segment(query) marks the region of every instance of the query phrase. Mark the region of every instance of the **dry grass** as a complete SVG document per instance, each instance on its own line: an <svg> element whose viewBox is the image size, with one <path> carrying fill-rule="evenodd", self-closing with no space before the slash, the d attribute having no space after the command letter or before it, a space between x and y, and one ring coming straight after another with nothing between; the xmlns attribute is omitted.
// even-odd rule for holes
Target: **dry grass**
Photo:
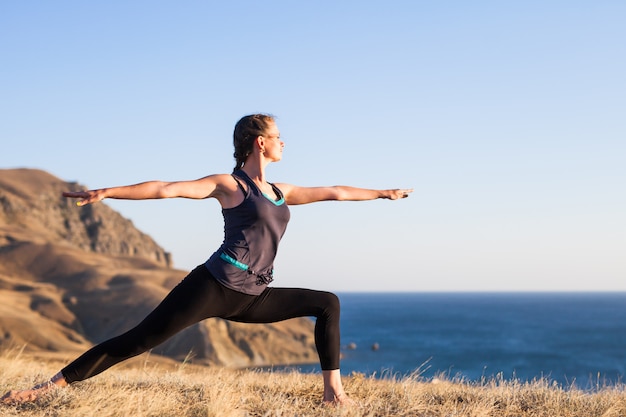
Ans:
<svg viewBox="0 0 626 417"><path fill-rule="evenodd" d="M321 406L322 381L320 375L236 370L220 368L203 368L184 365L173 366L144 358L134 362L134 366L121 366L87 381L75 384L71 388L57 390L33 403L9 406L0 405L0 416L82 416L128 416L137 417L160 416L218 417L242 416L396 416L451 417L455 416L534 417L626 417L626 393L623 385L604 387L588 392L571 387L564 389L546 380L523 383L518 381L488 380L479 383L444 379L424 380L418 376L413 377L376 379L357 375L345 376L344 384L349 395L359 403L359 407L347 409ZM55 359L34 359L16 351L0 353L0 391L30 387L57 372L62 363Z"/></svg>

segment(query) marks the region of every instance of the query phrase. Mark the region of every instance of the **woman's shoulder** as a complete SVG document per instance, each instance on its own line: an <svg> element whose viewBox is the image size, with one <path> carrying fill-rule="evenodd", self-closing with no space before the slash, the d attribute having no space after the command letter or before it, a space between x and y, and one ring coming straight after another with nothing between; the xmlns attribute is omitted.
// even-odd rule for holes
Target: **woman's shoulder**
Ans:
<svg viewBox="0 0 626 417"><path fill-rule="evenodd" d="M282 191L280 192L286 193L290 192L293 189L297 187L291 184L280 182L273 182L273 186L274 185Z"/></svg>
<svg viewBox="0 0 626 417"><path fill-rule="evenodd" d="M236 191L237 186L237 182L231 174L210 174L192 181L183 182L183 183L195 188L200 189L212 190L210 196L217 196L213 193L227 193Z"/></svg>
<svg viewBox="0 0 626 417"><path fill-rule="evenodd" d="M225 185L231 185L234 181L233 174L221 173L214 174L210 174L195 180L199 182L212 183L218 186Z"/></svg>

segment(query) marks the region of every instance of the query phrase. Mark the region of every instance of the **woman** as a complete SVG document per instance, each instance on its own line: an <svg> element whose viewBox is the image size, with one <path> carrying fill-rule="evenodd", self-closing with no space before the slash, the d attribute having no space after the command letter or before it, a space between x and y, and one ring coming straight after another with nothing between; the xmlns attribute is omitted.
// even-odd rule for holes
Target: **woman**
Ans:
<svg viewBox="0 0 626 417"><path fill-rule="evenodd" d="M393 200L407 197L412 189L372 190L344 186L322 187L301 187L282 183L272 184L267 181L265 169L269 163L281 160L284 145L272 115L257 114L243 117L235 126L234 141L236 165L233 173L212 175L193 181L167 182L151 181L133 185L85 191L62 193L66 197L78 199L77 206L95 203L106 198L139 200L177 197L199 199L216 198L221 205L225 223L225 237L222 245L204 264L197 267L136 327L121 335L93 347L63 369L48 381L27 390L7 392L1 399L6 403L33 401L47 391L89 378L128 358L138 355L156 346L183 329L206 318L215 317L247 323L268 323L304 316L316 316L315 342L321 364L324 386L323 403L340 405L350 403L341 382L339 366L340 347L338 298L333 293L303 289L267 287L273 279L273 261L290 216L288 206L328 200L350 200L357 201L384 198Z"/></svg>

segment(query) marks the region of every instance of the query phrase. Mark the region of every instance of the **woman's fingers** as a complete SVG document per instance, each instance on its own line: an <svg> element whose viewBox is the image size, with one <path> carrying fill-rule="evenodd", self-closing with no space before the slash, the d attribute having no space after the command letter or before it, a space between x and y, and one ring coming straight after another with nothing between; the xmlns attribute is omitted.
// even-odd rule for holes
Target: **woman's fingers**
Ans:
<svg viewBox="0 0 626 417"><path fill-rule="evenodd" d="M413 189L395 189L397 190L393 190L393 193L391 199L397 199L406 198L410 195L409 194L413 192Z"/></svg>
<svg viewBox="0 0 626 417"><path fill-rule="evenodd" d="M64 192L61 194L65 197L70 198L82 199L76 203L79 206L81 206L99 201L102 199L99 196L98 190L90 190L88 191L68 192Z"/></svg>
<svg viewBox="0 0 626 417"><path fill-rule="evenodd" d="M88 193L87 193L83 191L79 192L64 192L61 194L65 197L72 198L84 198L88 196Z"/></svg>

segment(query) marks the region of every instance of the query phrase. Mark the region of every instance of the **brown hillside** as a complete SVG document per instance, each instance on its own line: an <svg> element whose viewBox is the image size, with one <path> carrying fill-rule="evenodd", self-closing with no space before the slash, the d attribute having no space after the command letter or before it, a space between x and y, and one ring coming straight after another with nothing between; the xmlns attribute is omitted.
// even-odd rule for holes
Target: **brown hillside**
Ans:
<svg viewBox="0 0 626 417"><path fill-rule="evenodd" d="M103 203L78 208L60 195L62 191L87 188L74 183L67 183L43 171L26 169L0 170L0 347L26 346L29 351L60 351L77 352L128 329L145 316L187 272L170 268L170 256L149 237L135 228L132 223ZM153 351L180 360L192 358L194 362L238 367L312 362L317 360L313 340L312 321L303 318L269 325L249 325L210 319L189 328Z"/></svg>
<svg viewBox="0 0 626 417"><path fill-rule="evenodd" d="M170 254L166 252L148 236L135 228L130 220L124 218L105 204L88 205L77 210L73 200L61 197L62 191L75 191L87 188L76 183L67 183L43 171L26 169L0 170L0 226L11 226L23 229L47 241L56 242L62 241L84 250L111 255L130 255L149 259L161 265L170 266Z"/></svg>

